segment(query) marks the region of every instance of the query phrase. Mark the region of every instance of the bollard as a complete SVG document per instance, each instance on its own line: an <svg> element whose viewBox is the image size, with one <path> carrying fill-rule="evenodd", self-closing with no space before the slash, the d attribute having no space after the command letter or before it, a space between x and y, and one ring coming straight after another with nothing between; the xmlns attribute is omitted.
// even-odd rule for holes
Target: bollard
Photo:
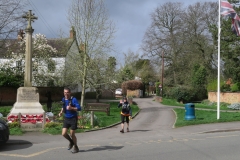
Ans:
<svg viewBox="0 0 240 160"><path fill-rule="evenodd" d="M21 113L19 111L18 116L18 118L20 126L21 126Z"/></svg>
<svg viewBox="0 0 240 160"><path fill-rule="evenodd" d="M43 112L43 116L42 129L44 129L46 122L46 116L45 112Z"/></svg>
<svg viewBox="0 0 240 160"><path fill-rule="evenodd" d="M94 125L94 113L95 112L91 111L91 126L93 129Z"/></svg>

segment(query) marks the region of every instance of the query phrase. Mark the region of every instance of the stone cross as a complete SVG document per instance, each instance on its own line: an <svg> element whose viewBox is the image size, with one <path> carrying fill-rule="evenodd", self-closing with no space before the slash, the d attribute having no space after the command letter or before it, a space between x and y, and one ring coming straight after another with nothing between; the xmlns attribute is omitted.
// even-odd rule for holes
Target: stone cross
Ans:
<svg viewBox="0 0 240 160"><path fill-rule="evenodd" d="M34 19L37 19L36 15L35 17L34 14L31 13L31 10L28 10L30 11L21 17L24 18L27 20L28 20L28 24L27 28L32 28L31 24L32 20L34 23Z"/></svg>
<svg viewBox="0 0 240 160"><path fill-rule="evenodd" d="M32 87L32 34L34 30L33 28L32 30L31 22L35 20L33 19L37 19L37 17L33 16L35 15L31 13L31 10L28 10L30 11L21 17L24 18L28 21L28 25L26 29L25 28L26 36L26 45L25 62L25 68L24 83L24 87Z"/></svg>

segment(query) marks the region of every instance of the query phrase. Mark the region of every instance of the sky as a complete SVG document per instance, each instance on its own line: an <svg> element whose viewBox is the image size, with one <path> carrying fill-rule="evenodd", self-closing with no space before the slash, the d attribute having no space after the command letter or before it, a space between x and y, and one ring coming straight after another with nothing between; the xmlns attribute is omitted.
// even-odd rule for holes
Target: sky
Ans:
<svg viewBox="0 0 240 160"><path fill-rule="evenodd" d="M115 47L120 57L117 58L124 58L123 53L127 53L130 49L132 52L141 54L140 46L141 46L144 35L151 22L150 14L153 13L156 8L157 7L167 2L182 2L186 5L193 4L197 2L215 1L213 0L105 0L106 6L107 11L108 9L109 18L115 23L116 29L115 37L114 41ZM58 38L60 29L65 33L64 36L67 37L69 36L70 25L67 19L67 12L72 0L27 0L28 4L26 7L26 12L30 10L39 18L31 24L34 30L34 34L40 33L41 34L46 35L47 38Z"/></svg>

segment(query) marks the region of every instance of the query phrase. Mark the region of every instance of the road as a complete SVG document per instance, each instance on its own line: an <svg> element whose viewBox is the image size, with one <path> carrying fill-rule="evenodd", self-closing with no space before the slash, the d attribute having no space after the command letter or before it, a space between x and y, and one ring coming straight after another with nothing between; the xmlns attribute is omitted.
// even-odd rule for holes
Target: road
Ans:
<svg viewBox="0 0 240 160"><path fill-rule="evenodd" d="M239 147L240 149L240 122L208 124L175 128L174 129L175 115L171 107L162 105L156 102L151 98L143 98L141 99L135 99L141 109L139 113L134 119L130 121L130 132L120 133L120 125L105 129L91 132L79 133L77 135L80 152L75 154L73 154L67 150L67 141L60 135L48 135L37 132L30 132L22 136L11 136L9 142L4 146L0 146L0 160L20 160L24 159L45 160L65 160L69 159L73 160L77 159L100 160L147 160L184 160L188 159L203 160L238 160L240 156Z"/></svg>

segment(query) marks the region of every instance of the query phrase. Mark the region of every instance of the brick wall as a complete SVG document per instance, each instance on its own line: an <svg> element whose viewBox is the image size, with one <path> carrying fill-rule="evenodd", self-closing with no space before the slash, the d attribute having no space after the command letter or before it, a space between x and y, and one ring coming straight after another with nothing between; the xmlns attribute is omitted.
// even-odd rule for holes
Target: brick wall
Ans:
<svg viewBox="0 0 240 160"><path fill-rule="evenodd" d="M19 88L11 87L0 87L0 105L12 105L16 102L17 90ZM45 96L46 92L50 91L52 96L52 100L55 101L61 101L61 99L63 96L63 87L38 87L37 86L40 97L39 98L41 103L45 103L47 101L47 97Z"/></svg>
<svg viewBox="0 0 240 160"><path fill-rule="evenodd" d="M240 93L232 92L221 92L220 95L220 102L223 102L231 104L234 103L240 103ZM217 92L208 92L208 100L212 102L217 102Z"/></svg>
<svg viewBox="0 0 240 160"><path fill-rule="evenodd" d="M140 96L140 90L127 90L127 97L130 96L137 97L135 98L140 98L141 94Z"/></svg>
<svg viewBox="0 0 240 160"><path fill-rule="evenodd" d="M110 90L102 90L102 93L101 98L105 99L106 98L115 98L115 92Z"/></svg>
<svg viewBox="0 0 240 160"><path fill-rule="evenodd" d="M0 105L8 104L12 104L16 101L16 97L17 89L19 88L13 87L0 87Z"/></svg>
<svg viewBox="0 0 240 160"><path fill-rule="evenodd" d="M62 101L61 100L64 95L63 94L63 87L36 87L38 88L39 96L40 94L39 100L40 98L40 103L46 103L47 101L47 97L45 96L46 92L50 91L51 93L51 97L54 102ZM11 87L0 87L0 105L13 105L16 101L17 93L17 89L19 88ZM103 89L101 98L105 99L110 98L115 98L115 94L113 91L109 90L104 90Z"/></svg>
<svg viewBox="0 0 240 160"><path fill-rule="evenodd" d="M51 93L51 96L52 100L56 102L61 101L63 96L64 96L63 91L64 87L37 87L39 92L40 97L38 98L40 98L40 102L43 103L47 102L47 97L45 96L48 91L52 92Z"/></svg>

